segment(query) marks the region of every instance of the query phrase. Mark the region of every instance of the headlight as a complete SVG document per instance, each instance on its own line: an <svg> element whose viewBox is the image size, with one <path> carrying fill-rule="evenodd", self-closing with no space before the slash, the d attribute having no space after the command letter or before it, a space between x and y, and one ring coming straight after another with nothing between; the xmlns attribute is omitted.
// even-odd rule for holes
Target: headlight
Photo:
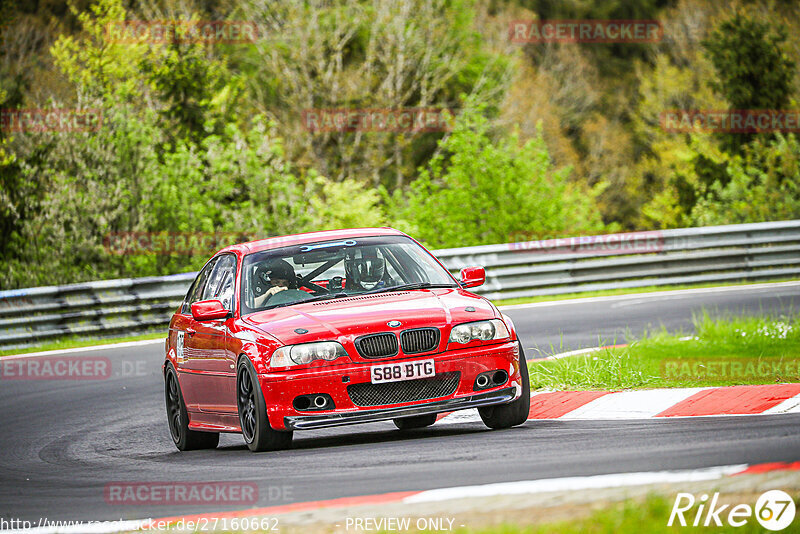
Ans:
<svg viewBox="0 0 800 534"><path fill-rule="evenodd" d="M451 331L449 341L453 343L465 344L475 340L481 340L486 341L490 340L505 339L509 337L509 333L504 323L499 318L486 321L481 321L461 324L454 327Z"/></svg>
<svg viewBox="0 0 800 534"><path fill-rule="evenodd" d="M319 342L285 346L278 349L273 353L270 362L270 367L287 367L297 365L307 364L315 360L320 360L331 361L348 354L339 342L325 341L327 342Z"/></svg>

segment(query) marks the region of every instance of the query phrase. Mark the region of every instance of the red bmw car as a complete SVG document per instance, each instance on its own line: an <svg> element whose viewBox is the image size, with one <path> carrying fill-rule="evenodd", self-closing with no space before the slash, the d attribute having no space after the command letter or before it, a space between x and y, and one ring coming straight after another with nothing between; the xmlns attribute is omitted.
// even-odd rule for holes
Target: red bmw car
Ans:
<svg viewBox="0 0 800 534"><path fill-rule="evenodd" d="M463 269L459 281L429 252L409 236L388 227L310 233L237 244L221 250L203 266L170 323L164 367L166 407L171 436L179 450L217 447L220 432L241 433L252 452L288 448L294 431L392 419L399 430L431 426L439 413L477 407L485 424L491 428L507 428L527 421L530 391L525 358L512 322L487 300L466 290L484 283L485 273L481 267Z"/></svg>

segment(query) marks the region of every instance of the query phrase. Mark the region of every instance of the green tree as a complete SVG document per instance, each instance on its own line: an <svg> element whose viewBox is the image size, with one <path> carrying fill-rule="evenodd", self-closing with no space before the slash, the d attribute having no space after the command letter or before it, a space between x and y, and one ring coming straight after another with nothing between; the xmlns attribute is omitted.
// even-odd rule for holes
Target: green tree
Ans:
<svg viewBox="0 0 800 534"><path fill-rule="evenodd" d="M761 109L782 109L788 104L793 88L795 65L784 50L787 37L786 26L773 20L761 21L740 10L732 17L722 21L702 43L716 70L717 78L710 81L711 86L725 97L734 110Z"/></svg>
<svg viewBox="0 0 800 534"><path fill-rule="evenodd" d="M792 134L785 136L779 134L772 140L757 140L745 148L744 153L731 156L723 162L727 177L726 184L715 182L704 196L700 197L691 214L692 222L698 225L732 224L778 220L800 219L800 141ZM703 193L698 190L698 197Z"/></svg>
<svg viewBox="0 0 800 534"><path fill-rule="evenodd" d="M360 227L377 227L389 224L381 206L381 195L378 189L365 189L363 183L352 179L346 179L340 182L335 182L320 176L315 182L318 194L312 197L309 202L313 217L313 229L318 230L355 228Z"/></svg>
<svg viewBox="0 0 800 534"><path fill-rule="evenodd" d="M439 144L439 151L411 186L407 199L396 196L394 202L403 206L395 215L406 221L405 225L431 247L454 247L508 242L510 240L527 239L601 230L603 226L594 203L596 192L583 190L567 182L569 168L553 169L547 149L541 134L521 145L516 134L502 136L495 140L490 134L490 124L480 109L468 108L455 122L452 133Z"/></svg>
<svg viewBox="0 0 800 534"><path fill-rule="evenodd" d="M73 83L85 106L101 109L104 118L96 132L28 133L19 136L8 154L0 141L0 173L20 183L38 183L31 178L46 177L36 213L19 223L14 239L19 254L0 257L0 288L71 282L102 278L168 274L198 268L214 250L196 250L194 256L183 253L164 254L118 255L106 245L108 237L127 232L158 234L169 232L242 235L250 238L294 233L331 226L377 223L383 220L376 192L362 191L351 181L334 184L314 172L298 173L286 157L283 141L276 133L276 125L257 114L240 123L231 111L239 89L236 80L223 80L222 63L204 57L196 47L180 48L116 42L105 37L108 25L127 17L120 0L100 0L87 12L75 12L85 31L79 36L62 36L51 49L58 67ZM0 206L14 208L4 188Z"/></svg>
<svg viewBox="0 0 800 534"><path fill-rule="evenodd" d="M235 51L231 63L239 66L246 76L254 108L267 112L276 119L286 140L289 158L306 168L314 168L334 181L350 178L393 189L403 189L416 168L430 159L443 133L371 132L311 132L303 122L303 110L323 108L353 109L452 108L457 106L460 93L473 94L491 106L497 106L503 95L511 66L505 55L492 52L483 36L474 29L476 0L409 0L383 1L355 0L332 2L322 0L270 2L248 0L244 5L245 17L259 23L265 31L256 46Z"/></svg>
<svg viewBox="0 0 800 534"><path fill-rule="evenodd" d="M702 43L706 53L714 65L717 76L709 81L710 86L728 101L732 110L781 110L786 108L794 88L795 65L784 49L786 45L787 31L784 25L771 19L763 21L745 10L739 10L731 17L720 22ZM721 138L726 149L736 153L754 138L754 134L723 134ZM725 175L720 168L700 158L697 165L699 175L709 177L707 185Z"/></svg>

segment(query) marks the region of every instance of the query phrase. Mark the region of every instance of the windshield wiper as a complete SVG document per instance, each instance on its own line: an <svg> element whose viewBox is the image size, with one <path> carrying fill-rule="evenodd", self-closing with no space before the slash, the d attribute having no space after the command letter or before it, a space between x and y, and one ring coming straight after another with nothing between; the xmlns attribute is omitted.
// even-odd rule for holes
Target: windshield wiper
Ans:
<svg viewBox="0 0 800 534"><path fill-rule="evenodd" d="M365 294L388 292L420 289L443 288L452 288L457 287L451 284L433 284L429 282L420 282L422 283L417 283L395 286L370 291Z"/></svg>

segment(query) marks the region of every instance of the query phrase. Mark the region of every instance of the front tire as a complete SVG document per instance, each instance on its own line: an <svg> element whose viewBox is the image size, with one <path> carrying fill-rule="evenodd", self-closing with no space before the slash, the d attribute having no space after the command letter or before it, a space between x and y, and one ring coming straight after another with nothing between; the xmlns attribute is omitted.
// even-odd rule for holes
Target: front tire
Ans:
<svg viewBox="0 0 800 534"><path fill-rule="evenodd" d="M393 419L393 421L396 427L401 430L407 430L427 427L433 425L437 419L437 414L432 414L428 415L415 416Z"/></svg>
<svg viewBox="0 0 800 534"><path fill-rule="evenodd" d="M171 437L176 447L181 451L204 449L213 449L217 447L219 440L219 433L195 431L188 428L189 419L188 414L182 395L176 372L169 362L165 376L165 394L166 408Z"/></svg>
<svg viewBox="0 0 800 534"><path fill-rule="evenodd" d="M478 409L481 418L486 426L492 429L501 429L508 428L522 424L527 421L530 410L530 386L529 375L526 360L520 343L520 349L519 364L523 390L521 396L516 400L507 404L484 407Z"/></svg>
<svg viewBox="0 0 800 534"><path fill-rule="evenodd" d="M244 440L250 450L254 452L259 452L285 449L290 447L293 435L292 431L276 431L269 424L264 397L252 364L247 357L241 357L237 367L237 403L241 429Z"/></svg>

